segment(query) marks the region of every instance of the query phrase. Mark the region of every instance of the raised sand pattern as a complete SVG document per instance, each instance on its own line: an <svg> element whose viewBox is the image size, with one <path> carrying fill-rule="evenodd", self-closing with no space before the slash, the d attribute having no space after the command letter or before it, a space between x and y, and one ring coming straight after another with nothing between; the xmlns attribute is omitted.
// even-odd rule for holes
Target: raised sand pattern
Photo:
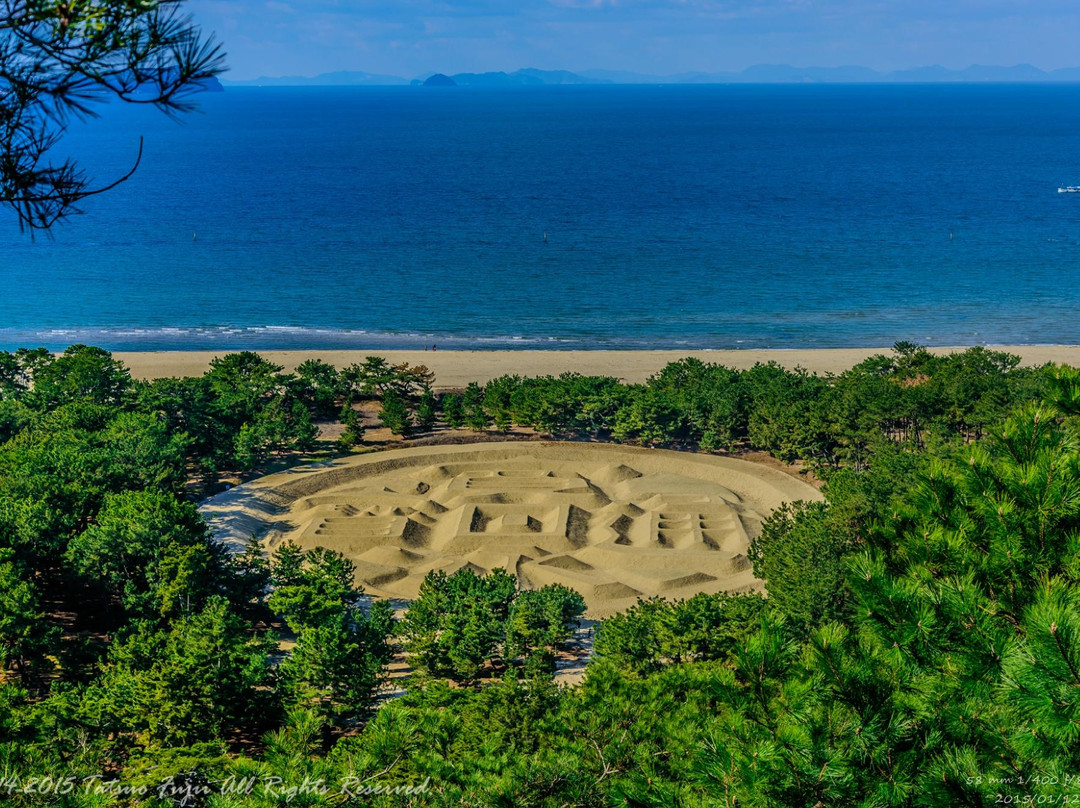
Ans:
<svg viewBox="0 0 1080 808"><path fill-rule="evenodd" d="M287 538L305 547L321 546L343 552L356 563L358 581L371 594L394 598L415 599L423 577L431 570L453 571L466 566L481 574L500 567L516 574L523 589L559 582L583 593L591 616L606 616L648 596L687 597L698 592L759 590L746 554L750 539L758 534L763 518L784 501L821 499L816 489L776 470L734 459L600 444L517 442L405 449L366 455L267 476L209 500L203 507L219 539L232 543L257 534L271 548Z"/></svg>

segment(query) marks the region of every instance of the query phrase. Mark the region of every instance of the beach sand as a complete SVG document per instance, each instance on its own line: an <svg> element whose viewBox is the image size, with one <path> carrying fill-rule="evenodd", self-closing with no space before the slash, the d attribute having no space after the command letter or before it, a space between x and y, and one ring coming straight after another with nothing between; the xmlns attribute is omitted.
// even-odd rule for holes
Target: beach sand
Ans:
<svg viewBox="0 0 1080 808"><path fill-rule="evenodd" d="M484 382L505 374L516 374L525 376L556 375L565 372L613 376L632 383L641 383L671 362L690 356L740 369L748 368L759 362L774 361L790 369L798 366L817 373L840 373L872 355L890 352L888 347L876 348L707 351L426 351L259 351L261 355L290 371L307 359L319 358L340 368L362 360L367 355L383 356L395 364L426 365L436 374L436 386L440 388L462 388L470 381ZM227 352L118 352L113 355L128 366L135 377L144 379L165 377L201 375L214 357ZM1080 365L1080 346L989 346L1021 356L1025 365L1040 365L1049 362ZM965 348L934 348L935 353L957 352Z"/></svg>
<svg viewBox="0 0 1080 808"><path fill-rule="evenodd" d="M481 575L499 567L516 575L524 589L559 583L580 591L594 619L627 609L640 597L686 598L700 592L760 591L747 556L749 541L760 534L762 521L784 501L822 499L816 488L775 469L731 458L602 444L547 442L516 442L411 448L360 455L269 475L215 496L200 505L217 540L236 551L254 534L271 549L284 540L341 551L355 562L357 582L370 594L396 600L415 598L425 574L433 570L453 571L466 567Z"/></svg>

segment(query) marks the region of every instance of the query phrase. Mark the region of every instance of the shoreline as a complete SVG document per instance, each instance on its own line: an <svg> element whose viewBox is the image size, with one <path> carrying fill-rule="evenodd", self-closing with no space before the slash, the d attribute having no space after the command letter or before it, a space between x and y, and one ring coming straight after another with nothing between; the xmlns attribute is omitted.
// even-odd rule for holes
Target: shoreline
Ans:
<svg viewBox="0 0 1080 808"><path fill-rule="evenodd" d="M463 387L471 381L483 383L503 375L542 376L572 372L588 375L614 376L628 383L641 383L670 363L688 357L740 369L747 369L760 362L774 361L787 368L801 367L819 374L843 372L871 356L891 353L891 347L806 349L688 350L373 350L278 350L256 351L262 356L289 371L307 359L322 359L340 368L361 361L368 355L382 356L393 364L427 365L436 375L436 389ZM172 351L114 352L113 356L126 365L136 379L200 375L207 370L211 359L234 351ZM1048 363L1064 363L1080 366L1080 345L1031 345L1027 346L984 346L989 349L1020 355L1022 364L1036 366ZM966 350L967 346L927 348L933 354L948 354Z"/></svg>

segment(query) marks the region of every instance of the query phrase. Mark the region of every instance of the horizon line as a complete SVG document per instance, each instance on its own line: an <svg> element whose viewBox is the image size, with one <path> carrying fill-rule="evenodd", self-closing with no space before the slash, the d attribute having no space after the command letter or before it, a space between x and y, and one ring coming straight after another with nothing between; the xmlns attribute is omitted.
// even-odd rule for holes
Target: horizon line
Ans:
<svg viewBox="0 0 1080 808"><path fill-rule="evenodd" d="M800 67L785 63L757 63L738 70L695 70L672 73L657 73L611 68L593 68L577 70L524 67L513 70L459 71L425 71L410 78L402 75L353 69L338 69L312 74L262 75L246 78L220 77L224 85L247 85L270 82L309 83L336 77L346 83L348 78L374 86L412 84L440 75L465 79L532 76L559 76L580 79L582 84L691 83L864 83L991 83L998 81L1009 83L1055 83L1080 82L1080 65L1047 70L1028 63L1001 65L974 63L962 68L947 68L940 63L888 70L881 70L857 64L830 66L813 65Z"/></svg>

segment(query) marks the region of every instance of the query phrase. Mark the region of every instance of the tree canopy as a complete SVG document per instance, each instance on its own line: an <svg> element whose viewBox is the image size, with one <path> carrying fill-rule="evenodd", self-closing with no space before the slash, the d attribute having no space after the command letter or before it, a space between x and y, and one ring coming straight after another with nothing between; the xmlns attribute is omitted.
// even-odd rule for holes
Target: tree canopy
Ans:
<svg viewBox="0 0 1080 808"><path fill-rule="evenodd" d="M5 806L178 806L156 790L163 783L208 789L197 796L207 808L265 808L281 805L761 806L921 806L1064 803L1080 794L1080 383L1080 372L1069 368L1020 368L1010 356L977 349L944 358L905 343L838 376L826 378L765 364L743 372L688 360L669 366L643 386L577 376L537 379L510 377L441 398L424 386L358 392L320 363L292 375L252 354L225 357L201 378L137 383L105 352L77 346L59 356L38 350L0 355L0 663L0 786ZM488 429L526 423L556 436L655 443L701 451L753 448L813 465L824 480L825 502L783 507L754 534L749 556L768 593L704 593L684 601L648 600L599 622L583 682L557 685L556 662L578 630L584 602L562 585L534 588L505 570L432 570L413 603L369 598L350 559L329 549L282 544L229 556L215 544L190 499L196 480L245 465L240 434L299 407L287 440L299 447L313 418L360 398L388 395L418 417L421 402ZM146 793L44 792L15 786L48 776L92 783L106 775ZM228 789L224 784L253 777L294 791ZM302 783L326 782L300 799Z"/></svg>

